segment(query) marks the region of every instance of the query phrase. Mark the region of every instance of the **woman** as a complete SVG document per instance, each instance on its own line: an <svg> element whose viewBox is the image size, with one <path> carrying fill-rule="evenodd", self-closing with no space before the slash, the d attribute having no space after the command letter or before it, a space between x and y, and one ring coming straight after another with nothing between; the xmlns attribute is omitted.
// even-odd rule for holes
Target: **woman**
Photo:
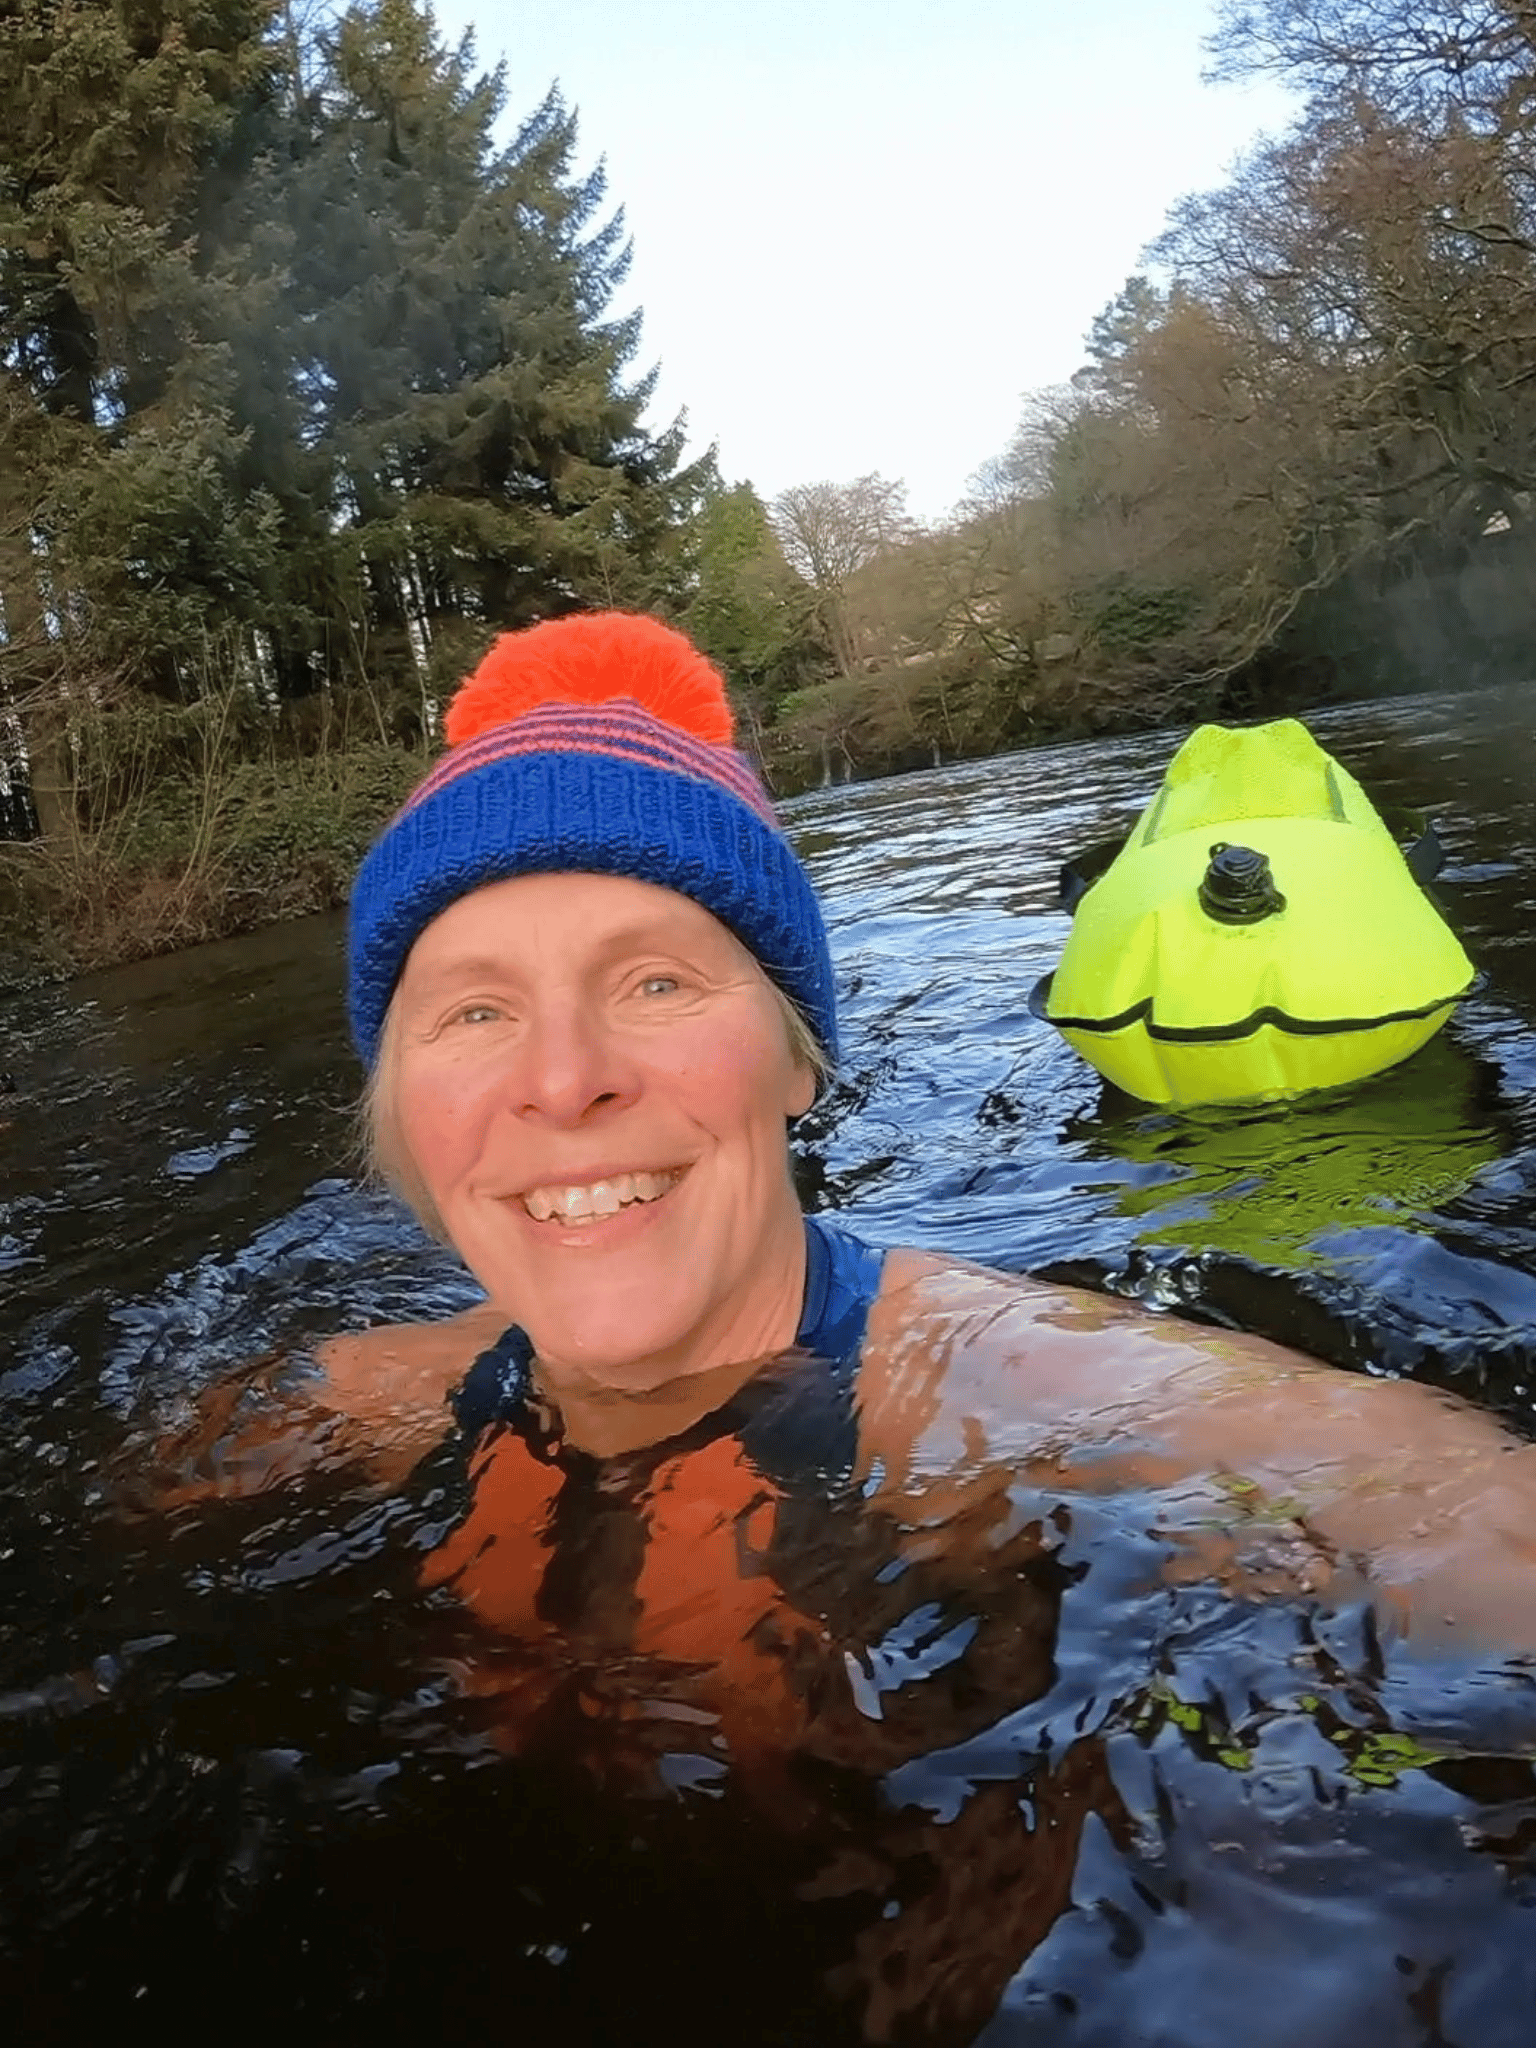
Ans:
<svg viewBox="0 0 1536 2048"><path fill-rule="evenodd" d="M1253 1603L1294 1597L1338 1612L1367 1603L1386 1634L1536 1650L1536 1456L1470 1407L1415 1386L1348 1376L1257 1339L1196 1328L1090 1295L1006 1277L907 1247L882 1253L798 1208L786 1134L817 1096L838 1054L833 971L816 897L732 737L720 678L683 638L653 620L603 614L555 621L499 640L448 711L446 753L363 863L352 905L350 995L375 1163L485 1288L486 1304L451 1322L333 1340L304 1399L327 1411L326 1451L397 1476L451 1450L463 1480L421 1566L422 1582L475 1626L444 1666L494 1748L606 1790L744 1799L780 1842L818 1843L784 1886L849 1914L841 1960L817 1971L856 2012L859 2037L968 2041L1067 1903L1086 1815L1129 1826L1086 1715L1040 1769L992 1737L1001 1713L1048 1691L1075 1573L1064 1546L1101 1503L1132 1502L1137 1570L1153 1585L1211 1581ZM285 1477L316 1440L280 1418L227 1444L190 1490L254 1491ZM965 1786L903 1776L939 1754L967 1757ZM1382 1998L1404 1995L1389 1956ZM1350 2008L1371 2039L1375 2007Z"/></svg>
<svg viewBox="0 0 1536 2048"><path fill-rule="evenodd" d="M1536 1607L1526 1577L1536 1541L1536 1457L1472 1408L1413 1385L1348 1377L1260 1340L1195 1329L1093 1296L1003 1277L910 1249L881 1255L798 1211L785 1133L816 1096L838 1052L832 964L816 899L749 768L730 748L731 718L717 674L680 636L651 619L604 614L556 621L500 640L447 714L448 751L364 862L352 908L351 1001L375 1161L431 1230L455 1247L486 1290L487 1306L456 1327L376 1334L332 1347L329 1394L345 1412L440 1410L487 1334L509 1326L497 1394L503 1405L538 1404L566 1444L603 1458L679 1434L741 1392L768 1361L797 1345L824 1358L847 1409L851 1464L893 1515L984 1491L1030 1463L1088 1489L1179 1484L1172 1521L1200 1529L1199 1556L1214 1561L1207 1510L1241 1480L1246 1514L1271 1497L1305 1541L1294 1582L1314 1594L1359 1565L1390 1624L1424 1637L1450 1631L1536 1649Z"/></svg>

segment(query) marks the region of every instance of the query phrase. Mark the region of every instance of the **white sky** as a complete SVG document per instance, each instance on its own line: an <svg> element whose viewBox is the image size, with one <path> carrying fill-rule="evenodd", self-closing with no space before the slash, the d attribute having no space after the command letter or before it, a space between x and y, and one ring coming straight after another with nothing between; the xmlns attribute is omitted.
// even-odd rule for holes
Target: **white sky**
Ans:
<svg viewBox="0 0 1536 2048"><path fill-rule="evenodd" d="M1215 184L1260 128L1283 125L1286 104L1276 89L1204 86L1201 40L1214 22L1214 0L1096 0L1070 15L1062 0L439 0L439 25L450 39L472 26L482 66L506 59L510 114L524 115L555 79L580 117L581 166L606 158L611 202L623 205L636 250L628 298L646 312L640 365L661 364L653 421L687 408L691 452L716 442L726 480L750 479L766 498L793 483L879 472L906 480L914 513L936 518L957 499L975 468L1009 440L1025 393L1071 376L1092 317L1116 294L1177 196Z"/></svg>

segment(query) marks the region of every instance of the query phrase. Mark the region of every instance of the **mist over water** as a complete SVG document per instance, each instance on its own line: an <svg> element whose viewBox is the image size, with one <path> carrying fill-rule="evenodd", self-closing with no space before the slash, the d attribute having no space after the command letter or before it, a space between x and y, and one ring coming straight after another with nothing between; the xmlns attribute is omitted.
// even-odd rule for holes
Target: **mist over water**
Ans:
<svg viewBox="0 0 1536 2048"><path fill-rule="evenodd" d="M846 1497L795 1500L774 1549L775 1614L821 1617L827 1644L788 1763L722 1765L685 1674L653 1654L601 1652L593 1620L630 1537L599 1489L585 1505L583 1621L535 1659L423 1584L423 1564L476 1510L466 1447L449 1441L387 1488L328 1458L248 1499L142 1513L140 1480L221 1396L234 1416L276 1412L312 1344L333 1330L445 1315L478 1298L456 1261L350 1172L355 1072L342 1018L340 922L317 920L12 999L0 1011L0 1258L0 1988L39 2040L92 2023L217 2024L226 2039L344 2040L514 2019L524 2040L1019 2043L1525 2048L1536 2034L1536 1707L1530 1670L1493 1661L1435 1664L1378 1640L1365 1611L1257 1605L1161 1581L1148 1503L1019 1497L969 1574L902 1563ZM1453 1388L1536 1434L1536 720L1523 690L1353 706L1308 721L1378 801L1429 810L1450 855L1435 890L1486 981L1421 1055L1363 1086L1299 1104L1168 1115L1117 1099L1026 1006L1068 930L1054 899L1061 860L1128 823L1155 787L1178 735L1063 747L797 799L786 818L826 903L842 985L844 1069L796 1135L802 1194L879 1243L917 1243L1265 1332L1356 1370L1401 1372ZM508 1739L514 1706L538 1737Z"/></svg>

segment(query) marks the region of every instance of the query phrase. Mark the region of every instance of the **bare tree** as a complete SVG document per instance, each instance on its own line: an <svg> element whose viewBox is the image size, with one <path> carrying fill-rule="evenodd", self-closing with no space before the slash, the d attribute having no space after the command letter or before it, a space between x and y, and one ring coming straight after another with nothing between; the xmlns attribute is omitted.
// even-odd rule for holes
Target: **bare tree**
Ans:
<svg viewBox="0 0 1536 2048"><path fill-rule="evenodd" d="M960 508L963 517L976 517L994 513L1021 502L1040 501L1050 494L1056 454L1064 435L1081 408L1079 396L1071 384L1059 384L1026 394L1018 426L1005 449L982 464L969 480Z"/></svg>
<svg viewBox="0 0 1536 2048"><path fill-rule="evenodd" d="M1211 44L1216 79L1238 79L1263 73L1287 78L1319 103L1362 93L1379 106L1411 118L1438 120L1453 109L1486 129L1519 112L1519 95L1510 89L1531 74L1536 56L1536 8L1526 0L1222 0Z"/></svg>
<svg viewBox="0 0 1536 2048"><path fill-rule="evenodd" d="M913 538L919 528L906 509L906 484L871 473L844 485L824 481L790 488L775 498L770 508L771 523L788 564L819 593L823 623L841 674L852 674L860 654L847 600L852 577L882 554Z"/></svg>

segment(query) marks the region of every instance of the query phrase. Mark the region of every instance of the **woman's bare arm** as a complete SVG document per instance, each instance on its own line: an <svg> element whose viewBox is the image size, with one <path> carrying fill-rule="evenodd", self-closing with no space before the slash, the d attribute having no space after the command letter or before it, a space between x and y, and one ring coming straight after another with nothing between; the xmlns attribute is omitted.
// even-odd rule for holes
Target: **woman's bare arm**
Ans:
<svg viewBox="0 0 1536 2048"><path fill-rule="evenodd" d="M973 1518L977 1495L1016 1478L1065 1492L1157 1488L1165 1522L1195 1570L1232 1554L1231 1534L1262 1520L1298 1533L1290 1589L1328 1594L1366 1586L1391 1626L1420 1640L1467 1637L1515 1651L1536 1651L1536 1451L1464 1401L1418 1385L1345 1373L1258 1338L1203 1329L1113 1300L895 1253L872 1319L860 1387L862 1453L882 1503L905 1519L940 1524L952 1515Z"/></svg>
<svg viewBox="0 0 1536 2048"><path fill-rule="evenodd" d="M139 1505L160 1512L208 1500L248 1497L321 1466L349 1465L385 1486L398 1481L453 1425L449 1397L478 1353L497 1340L507 1324L506 1313L484 1304L438 1323L390 1326L328 1338L315 1349L318 1372L273 1386L271 1369L222 1384L205 1396L191 1425L157 1445L149 1477L139 1470L132 1490Z"/></svg>
<svg viewBox="0 0 1536 2048"><path fill-rule="evenodd" d="M497 1341L508 1325L507 1312L486 1302L440 1322L389 1326L329 1338L316 1349L323 1375L313 1384L313 1398L350 1419L365 1432L372 1425L384 1430L418 1424L437 1436L444 1433L450 1420L447 1401L477 1355Z"/></svg>

